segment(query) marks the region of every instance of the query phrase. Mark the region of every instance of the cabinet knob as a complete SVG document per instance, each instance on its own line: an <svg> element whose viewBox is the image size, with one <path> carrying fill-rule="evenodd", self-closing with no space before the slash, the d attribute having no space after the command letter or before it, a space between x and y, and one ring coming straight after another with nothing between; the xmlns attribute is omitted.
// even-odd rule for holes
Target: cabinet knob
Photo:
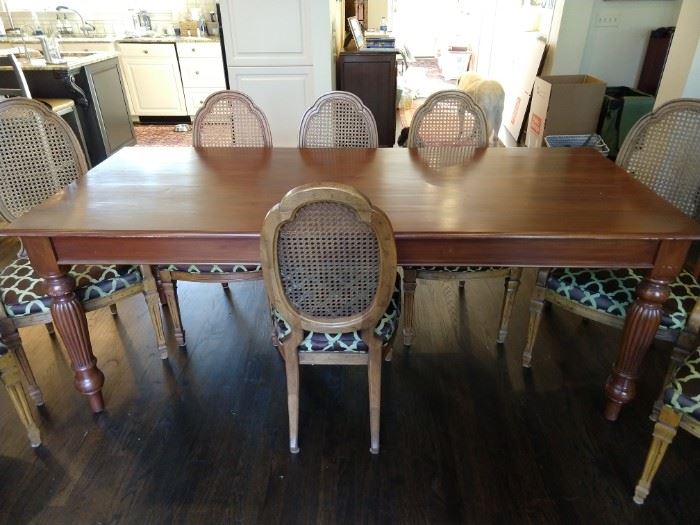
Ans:
<svg viewBox="0 0 700 525"><path fill-rule="evenodd" d="M192 49L193 54L196 50L195 48L192 48Z"/></svg>
<svg viewBox="0 0 700 525"><path fill-rule="evenodd" d="M143 50L144 54L148 54L149 51L147 50Z"/></svg>
<svg viewBox="0 0 700 525"><path fill-rule="evenodd" d="M199 75L199 71L195 71L195 74L198 75Z"/></svg>

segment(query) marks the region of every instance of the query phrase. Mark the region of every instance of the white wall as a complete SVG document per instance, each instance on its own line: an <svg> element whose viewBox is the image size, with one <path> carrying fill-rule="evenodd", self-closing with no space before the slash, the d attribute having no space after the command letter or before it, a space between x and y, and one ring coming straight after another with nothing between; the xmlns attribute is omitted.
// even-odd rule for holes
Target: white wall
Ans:
<svg viewBox="0 0 700 525"><path fill-rule="evenodd" d="M551 40L552 52L545 62L544 73L555 75L585 73L601 78L609 85L619 85L636 86L645 54L650 31L659 27L676 25L682 0L636 1L632 2L593 0L557 0L558 5L555 11L555 24L559 23L559 33L554 31ZM619 21L617 27L599 27L597 21L600 15L616 15ZM700 0L685 0L692 2L700 2Z"/></svg>
<svg viewBox="0 0 700 525"><path fill-rule="evenodd" d="M681 9L672 43L657 96L656 106L674 98L685 97L700 98L700 0L684 0Z"/></svg>
<svg viewBox="0 0 700 525"><path fill-rule="evenodd" d="M390 0L367 0L367 27L377 30L379 29L381 18L385 17L389 18L389 4ZM418 1L416 0L402 0L405 1ZM345 0L349 2L353 0Z"/></svg>

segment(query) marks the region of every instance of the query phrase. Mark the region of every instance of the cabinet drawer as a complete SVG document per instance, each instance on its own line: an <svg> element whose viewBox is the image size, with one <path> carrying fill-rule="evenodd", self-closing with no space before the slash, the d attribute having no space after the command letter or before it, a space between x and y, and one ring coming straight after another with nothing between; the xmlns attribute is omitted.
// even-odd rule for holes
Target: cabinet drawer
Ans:
<svg viewBox="0 0 700 525"><path fill-rule="evenodd" d="M200 57L221 58L221 50L219 43L193 43L179 42L176 44L179 57L184 58L191 57L189 58Z"/></svg>
<svg viewBox="0 0 700 525"><path fill-rule="evenodd" d="M217 88L190 88L185 90L185 97L188 115L194 116L198 110L203 104L207 97L213 93L220 90Z"/></svg>
<svg viewBox="0 0 700 525"><path fill-rule="evenodd" d="M185 87L210 87L223 89L225 86L225 81L222 61L217 58L209 58L191 59L180 58L180 67L183 85Z"/></svg>
<svg viewBox="0 0 700 525"><path fill-rule="evenodd" d="M176 59L177 57L174 44L170 43L157 44L129 43L118 43L118 49L122 54L122 55L127 57L131 56L148 57L169 57Z"/></svg>
<svg viewBox="0 0 700 525"><path fill-rule="evenodd" d="M113 43L103 42L87 42L83 43L69 42L59 42L59 50L67 52L111 52L115 51L115 46Z"/></svg>

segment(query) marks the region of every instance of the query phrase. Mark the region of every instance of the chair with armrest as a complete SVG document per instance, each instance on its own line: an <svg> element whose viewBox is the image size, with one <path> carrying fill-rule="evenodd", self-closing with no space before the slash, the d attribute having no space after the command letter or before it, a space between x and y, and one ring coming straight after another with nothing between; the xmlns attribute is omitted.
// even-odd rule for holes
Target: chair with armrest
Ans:
<svg viewBox="0 0 700 525"><path fill-rule="evenodd" d="M272 148L272 139L268 122L262 110L245 94L241 92L225 90L214 93L208 97L195 116L193 123L193 146L198 147L219 147L232 148L237 147ZM176 341L181 348L186 345L185 332L181 321L177 287L177 281L217 283L228 289L228 282L263 279L259 264L233 264L175 264L163 265L158 268L160 279L171 316Z"/></svg>
<svg viewBox="0 0 700 525"><path fill-rule="evenodd" d="M616 160L617 164L646 186L692 217L700 219L700 103L698 99L678 99L667 103L638 121L627 136ZM531 300L528 337L522 356L523 366L530 367L544 302L550 302L583 317L611 326L622 328L628 307L634 302L637 288L643 277L643 271L629 268L616 269L557 268L540 270ZM688 355L700 327L700 307L697 300L700 295L700 285L695 275L683 269L677 279L670 284L671 294L663 306L663 312L656 338L675 342L674 354Z"/></svg>
<svg viewBox="0 0 700 525"><path fill-rule="evenodd" d="M74 100L69 98L35 98L39 101L47 106L53 112L60 116L67 118L77 138L84 153L87 154L87 148L86 146L81 123ZM9 66L13 69L15 80L15 85L4 87L0 86L0 96L33 98L31 93L23 71L19 62L13 54L7 55L0 55L0 66Z"/></svg>
<svg viewBox="0 0 700 525"><path fill-rule="evenodd" d="M434 93L415 112L409 129L408 148L431 148L460 149L466 147L488 147L486 118L482 110L469 95L459 90L447 90ZM412 344L414 335L414 296L417 279L448 280L458 280L462 289L468 279L505 277L505 292L497 338L497 343L503 343L507 336L509 322L522 271L522 268L462 266L420 266L416 267L404 267L404 345L408 346Z"/></svg>
<svg viewBox="0 0 700 525"><path fill-rule="evenodd" d="M379 437L382 355L388 351L398 323L400 304L400 282L396 270L396 250L391 224L384 213L371 205L367 198L351 187L335 183L302 185L290 191L266 215L261 236L261 258L265 282L277 334L278 349L285 362L289 418L289 446L292 453L298 453L299 387L299 364L368 365L371 446L370 452L379 453Z"/></svg>
<svg viewBox="0 0 700 525"><path fill-rule="evenodd" d="M303 115L299 132L299 147L304 148L378 148L378 134L375 119L372 113L354 93L340 91L333 91L320 96L310 108Z"/></svg>
<svg viewBox="0 0 700 525"><path fill-rule="evenodd" d="M66 122L37 101L23 98L0 101L0 217L11 222L48 198L62 191L67 185L84 176L87 170L87 163L75 136ZM44 282L33 270L27 258L21 251L17 258L0 269L0 335L3 343L16 358L26 382L29 395L37 405L43 404L43 398L22 346L18 328L38 324L51 324L51 298L46 294ZM148 266L95 264L70 266L69 274L76 282L75 292L87 312L107 305L116 316L116 301L138 293L144 293L156 334L158 349L164 354L167 350L155 280Z"/></svg>

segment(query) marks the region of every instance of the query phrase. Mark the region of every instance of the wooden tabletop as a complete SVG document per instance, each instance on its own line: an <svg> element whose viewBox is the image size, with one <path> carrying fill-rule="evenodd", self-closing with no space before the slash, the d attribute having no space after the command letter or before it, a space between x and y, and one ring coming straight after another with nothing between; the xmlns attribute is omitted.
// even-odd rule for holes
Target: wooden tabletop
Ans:
<svg viewBox="0 0 700 525"><path fill-rule="evenodd" d="M386 149L308 149L124 148L91 170L83 180L71 186L0 231L0 235L37 236L90 236L179 237L193 235L258 236L266 212L291 188L308 182L333 181L348 183L363 192L390 217L396 236L446 238L455 236L517 238L700 239L700 226L592 149L505 148L428 150Z"/></svg>

